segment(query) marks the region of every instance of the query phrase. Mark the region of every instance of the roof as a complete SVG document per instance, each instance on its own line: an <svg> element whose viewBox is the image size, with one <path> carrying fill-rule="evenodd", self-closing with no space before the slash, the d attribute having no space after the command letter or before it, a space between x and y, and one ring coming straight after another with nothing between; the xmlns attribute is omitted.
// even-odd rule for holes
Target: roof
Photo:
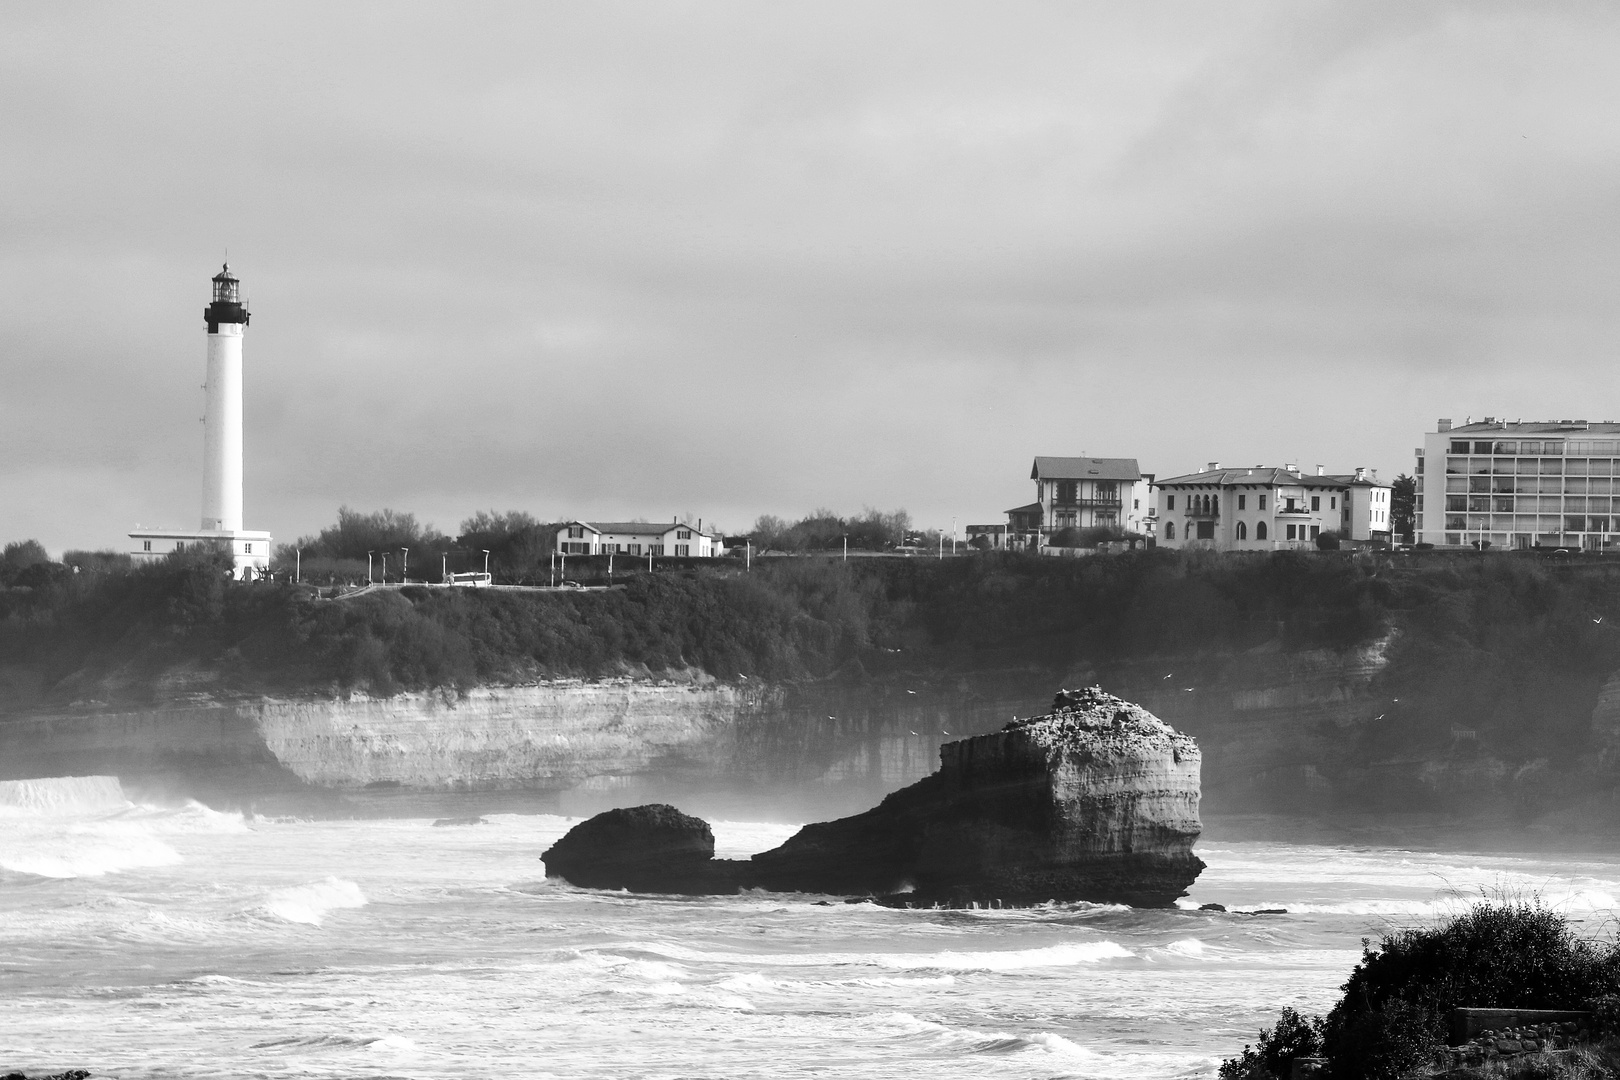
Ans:
<svg viewBox="0 0 1620 1080"><path fill-rule="evenodd" d="M1519 434L1563 434L1578 437L1582 434L1620 436L1620 422L1609 421L1591 422L1583 420L1533 421L1507 421L1488 418L1481 422L1456 425L1445 431L1436 431L1440 435L1486 433Z"/></svg>
<svg viewBox="0 0 1620 1080"><path fill-rule="evenodd" d="M595 522L574 521L568 524L584 525L599 533L620 534L655 535L662 536L675 529L688 529L699 535L709 537L713 535L688 524L676 522Z"/></svg>
<svg viewBox="0 0 1620 1080"><path fill-rule="evenodd" d="M1374 470L1368 470L1359 480L1355 474L1331 474L1326 478L1338 481L1347 486L1391 487L1391 484L1379 480Z"/></svg>
<svg viewBox="0 0 1620 1080"><path fill-rule="evenodd" d="M1237 486L1244 485L1267 486L1301 485L1322 488L1339 488L1348 486L1346 478L1339 476L1305 474L1276 467L1255 467L1247 469L1218 469L1157 480L1154 485L1161 488L1169 486Z"/></svg>
<svg viewBox="0 0 1620 1080"><path fill-rule="evenodd" d="M1042 503L1037 502L1004 511L1005 514L1024 513L1038 513L1042 512Z"/></svg>
<svg viewBox="0 0 1620 1080"><path fill-rule="evenodd" d="M1036 456L1030 479L1035 480L1059 479L1137 481L1141 476L1137 459L1120 458L1064 457Z"/></svg>

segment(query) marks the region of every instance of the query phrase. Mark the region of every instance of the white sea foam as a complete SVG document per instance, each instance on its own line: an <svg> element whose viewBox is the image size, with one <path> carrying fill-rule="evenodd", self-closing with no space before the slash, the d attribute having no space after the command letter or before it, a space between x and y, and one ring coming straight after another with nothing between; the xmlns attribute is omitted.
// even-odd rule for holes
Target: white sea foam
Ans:
<svg viewBox="0 0 1620 1080"><path fill-rule="evenodd" d="M172 865L183 861L179 853L159 839L145 834L131 834L116 830L85 829L67 830L12 830L0 843L0 868L18 873L58 879L99 877L105 874L138 868Z"/></svg>
<svg viewBox="0 0 1620 1080"><path fill-rule="evenodd" d="M360 908L366 904L367 900L358 885L351 881L329 876L323 880L271 891L263 907L274 916L290 922L319 926L327 914L336 909Z"/></svg>
<svg viewBox="0 0 1620 1080"><path fill-rule="evenodd" d="M909 953L888 952L774 954L714 952L663 942L628 944L622 947L691 962L711 962L796 967L870 966L902 970L1006 971L1096 963L1133 956L1131 952L1114 942L1105 940L1065 943L1024 950L946 951Z"/></svg>
<svg viewBox="0 0 1620 1080"><path fill-rule="evenodd" d="M130 806L117 777L96 775L0 781L0 812L8 811L55 815L79 815L126 808Z"/></svg>

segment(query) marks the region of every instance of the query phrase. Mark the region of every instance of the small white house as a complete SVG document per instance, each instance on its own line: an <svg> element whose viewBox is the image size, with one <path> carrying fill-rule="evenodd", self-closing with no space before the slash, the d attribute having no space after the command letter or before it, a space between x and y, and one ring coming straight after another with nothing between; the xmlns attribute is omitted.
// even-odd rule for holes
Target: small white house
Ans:
<svg viewBox="0 0 1620 1080"><path fill-rule="evenodd" d="M619 554L629 556L716 557L724 554L724 546L716 535L705 533L700 527L679 522L663 523L635 522L593 522L573 521L558 530L556 551L566 555Z"/></svg>
<svg viewBox="0 0 1620 1080"><path fill-rule="evenodd" d="M132 543L131 555L137 562L159 560L176 551L203 550L212 547L230 551L234 558L236 576L245 580L268 574L270 564L272 536L267 532L239 530L201 530L187 531L138 529L128 534Z"/></svg>

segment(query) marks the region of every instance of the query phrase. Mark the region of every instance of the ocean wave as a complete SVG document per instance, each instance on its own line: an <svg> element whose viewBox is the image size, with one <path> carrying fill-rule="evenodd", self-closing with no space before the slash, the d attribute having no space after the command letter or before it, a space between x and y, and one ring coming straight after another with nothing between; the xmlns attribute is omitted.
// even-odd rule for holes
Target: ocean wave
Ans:
<svg viewBox="0 0 1620 1080"><path fill-rule="evenodd" d="M358 908L366 905L368 901L356 883L330 876L320 881L274 890L268 896L262 908L276 917L289 922L318 926L329 912L338 909Z"/></svg>
<svg viewBox="0 0 1620 1080"><path fill-rule="evenodd" d="M365 1050L375 1052L412 1053L418 1049L417 1044L407 1037L394 1034L374 1035L347 1035L327 1034L307 1036L289 1036L250 1044L250 1049L292 1051L297 1050Z"/></svg>
<svg viewBox="0 0 1620 1080"><path fill-rule="evenodd" d="M128 807L132 805L126 797L117 776L93 775L0 781L0 812L8 816L19 813L55 816L80 815Z"/></svg>
<svg viewBox="0 0 1620 1080"><path fill-rule="evenodd" d="M627 943L619 948L646 952L682 961L796 967L866 966L902 970L984 971L1015 971L1033 968L1072 966L1130 957L1134 954L1112 940L1063 943L1025 950L943 951L920 953L836 953L762 954L706 951L670 943Z"/></svg>
<svg viewBox="0 0 1620 1080"><path fill-rule="evenodd" d="M11 872L55 879L91 878L131 869L172 865L182 862L182 856L162 841L149 835L97 830L52 830L41 833L26 831L14 833L0 850L0 868Z"/></svg>

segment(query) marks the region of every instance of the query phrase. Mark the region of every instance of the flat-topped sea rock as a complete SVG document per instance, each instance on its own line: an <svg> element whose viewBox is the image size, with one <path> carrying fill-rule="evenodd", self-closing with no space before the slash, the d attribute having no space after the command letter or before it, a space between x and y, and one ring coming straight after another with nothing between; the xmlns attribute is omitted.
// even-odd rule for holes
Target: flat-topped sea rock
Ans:
<svg viewBox="0 0 1620 1080"><path fill-rule="evenodd" d="M1202 827L1198 818L1200 755L1195 742L1136 705L1094 688L1059 695L1050 714L1008 724L1002 731L945 744L939 770L859 815L806 826L782 845L745 861L714 860L695 846L666 823L667 814L708 827L666 806L611 811L578 825L544 856L548 874L584 886L681 893L733 892L739 887L877 897L887 903L1028 905L1048 901L1116 902L1148 907L1173 905L1205 865L1191 851ZM667 851L669 873L661 874L659 853L665 837L680 849Z"/></svg>

